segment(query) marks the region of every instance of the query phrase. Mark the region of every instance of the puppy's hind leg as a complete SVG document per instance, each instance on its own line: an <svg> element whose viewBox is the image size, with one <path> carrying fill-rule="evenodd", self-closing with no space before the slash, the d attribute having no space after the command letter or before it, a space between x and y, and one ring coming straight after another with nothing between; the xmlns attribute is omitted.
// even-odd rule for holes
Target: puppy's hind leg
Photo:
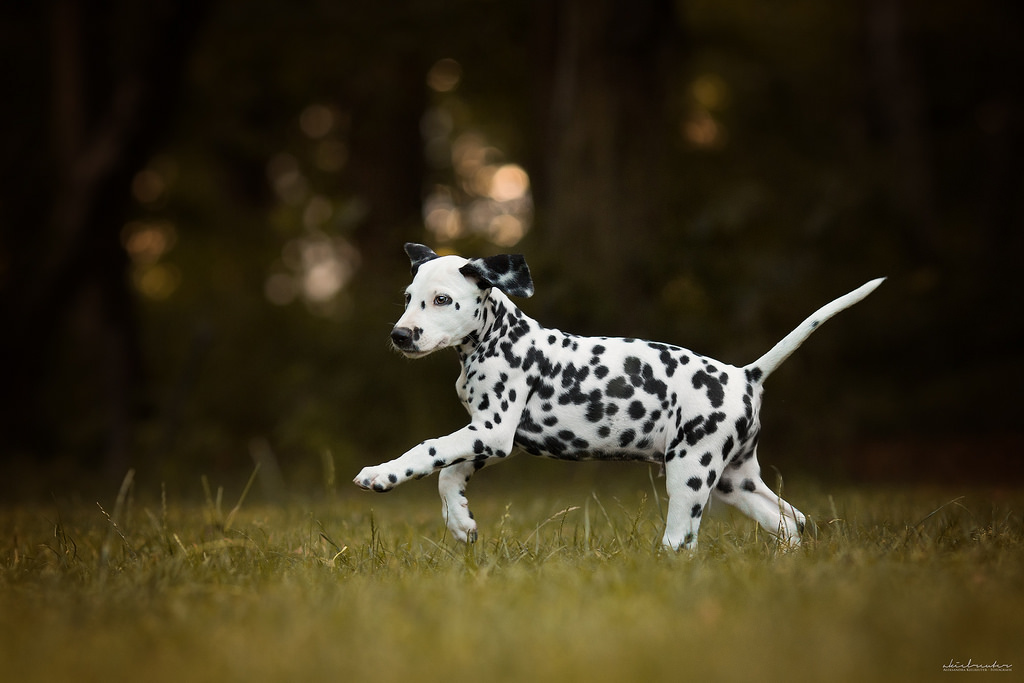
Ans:
<svg viewBox="0 0 1024 683"><path fill-rule="evenodd" d="M781 545L788 547L795 547L801 544L801 535L806 523L806 517L800 511L774 493L760 477L760 470L755 456L746 461L735 460L740 466L730 465L719 482L714 492L715 497L735 507L746 515L759 523L764 530L777 537Z"/></svg>

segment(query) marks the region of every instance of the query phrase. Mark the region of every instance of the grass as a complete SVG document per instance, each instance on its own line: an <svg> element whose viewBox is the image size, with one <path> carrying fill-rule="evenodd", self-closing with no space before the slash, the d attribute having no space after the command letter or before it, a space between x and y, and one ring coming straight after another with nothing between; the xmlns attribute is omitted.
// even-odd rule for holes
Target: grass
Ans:
<svg viewBox="0 0 1024 683"><path fill-rule="evenodd" d="M319 679L353 681L526 681L794 680L799 681L927 680L944 678L943 665L958 662L1009 664L1024 673L1024 492L940 492L933 490L822 489L808 484L786 491L816 522L816 535L796 551L785 553L750 522L716 507L706 517L695 557L660 551L663 495L635 470L617 483L578 481L540 489L475 483L471 498L481 526L480 542L468 548L446 538L432 486L411 485L386 496L344 492L271 504L226 496L208 486L200 502L176 502L127 484L107 501L65 502L0 509L0 656L6 681L290 681Z"/></svg>

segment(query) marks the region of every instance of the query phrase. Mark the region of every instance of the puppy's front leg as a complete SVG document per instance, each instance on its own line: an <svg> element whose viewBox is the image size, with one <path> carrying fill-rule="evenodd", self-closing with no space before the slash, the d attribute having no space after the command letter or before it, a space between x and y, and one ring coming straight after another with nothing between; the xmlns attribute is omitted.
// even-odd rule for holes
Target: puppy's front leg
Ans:
<svg viewBox="0 0 1024 683"><path fill-rule="evenodd" d="M398 458L376 466L364 468L353 480L356 485L364 489L379 492L386 492L409 479L425 477L442 468L468 461L481 461L494 457L505 457L510 451L514 434L508 436L471 424L449 435L420 443Z"/></svg>

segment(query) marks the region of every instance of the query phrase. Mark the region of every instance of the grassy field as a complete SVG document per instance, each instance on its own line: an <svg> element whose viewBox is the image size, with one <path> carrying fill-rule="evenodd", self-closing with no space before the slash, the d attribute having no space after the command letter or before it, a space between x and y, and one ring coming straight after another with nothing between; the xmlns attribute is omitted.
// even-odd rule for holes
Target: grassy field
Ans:
<svg viewBox="0 0 1024 683"><path fill-rule="evenodd" d="M658 548L664 499L660 486L634 467L611 480L578 480L537 488L476 481L470 498L481 527L481 541L468 549L446 538L430 480L379 497L348 490L269 504L197 486L197 502L178 501L129 485L105 499L0 508L0 660L3 680L24 681L415 681L772 681L942 680L954 675L942 668L951 663L1012 665L999 681L1024 675L1024 491L832 489L812 484L787 484L786 494L816 521L815 536L794 552L783 553L749 521L716 507L706 515L696 556L668 554Z"/></svg>

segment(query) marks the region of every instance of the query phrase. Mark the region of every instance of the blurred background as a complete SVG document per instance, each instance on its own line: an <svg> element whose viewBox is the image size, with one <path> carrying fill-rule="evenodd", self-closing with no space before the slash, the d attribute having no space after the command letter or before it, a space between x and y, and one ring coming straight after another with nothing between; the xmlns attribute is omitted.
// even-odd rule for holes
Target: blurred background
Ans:
<svg viewBox="0 0 1024 683"><path fill-rule="evenodd" d="M4 3L0 16L4 104L0 111L0 492L7 500L120 479L131 466L141 481L193 489L197 476L244 477L260 461L262 478L288 490L321 487L332 465L342 487L361 466L390 459L420 440L456 429L466 421L453 390L459 363L451 352L411 363L387 348L410 271L401 244L413 240L466 255L523 252L532 268L538 293L521 307L546 325L578 332L665 340L740 366L756 358L817 307L879 275L890 277L881 289L818 332L767 384L762 461L794 476L846 481L1017 484L1024 472L1021 388L1024 384L1024 309L1017 270L1022 241L1024 130L1024 6L1012 0L783 0L767 3L750 0L397 0L379 3L315 0L49 1Z"/></svg>

